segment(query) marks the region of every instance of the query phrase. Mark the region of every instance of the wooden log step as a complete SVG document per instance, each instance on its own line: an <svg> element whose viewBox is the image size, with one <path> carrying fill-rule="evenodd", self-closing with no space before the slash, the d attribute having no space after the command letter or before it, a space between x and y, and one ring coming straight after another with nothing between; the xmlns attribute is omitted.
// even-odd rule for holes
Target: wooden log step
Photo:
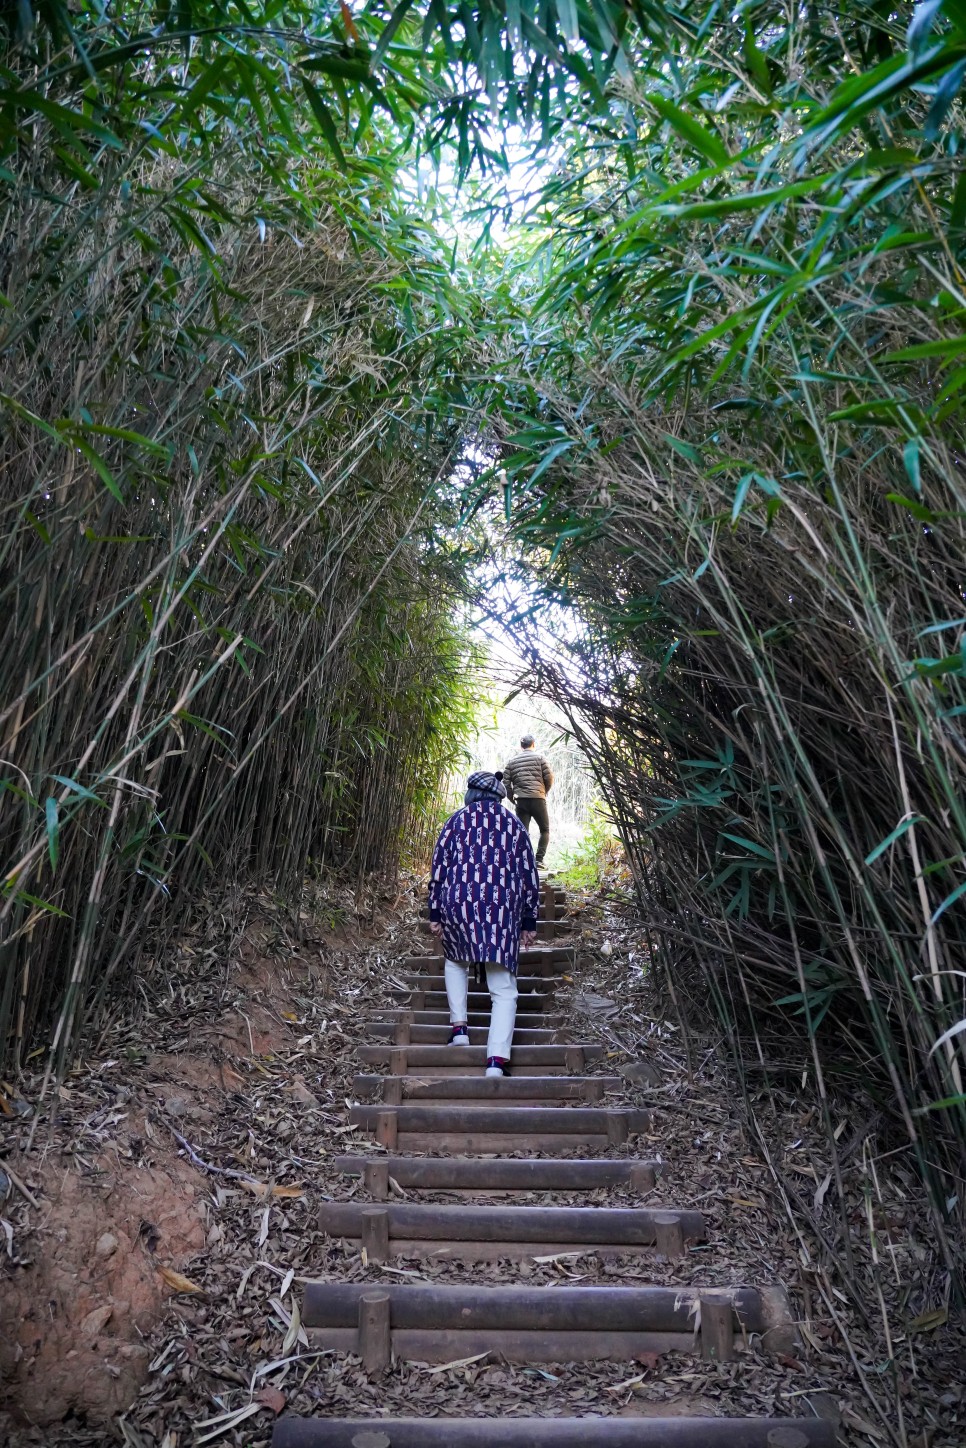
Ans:
<svg viewBox="0 0 966 1448"><path fill-rule="evenodd" d="M458 1418L389 1418L353 1419L280 1417L274 1427L271 1448L367 1448L366 1434L372 1435L370 1442L388 1441L390 1448L834 1448L837 1440L834 1424L815 1418L716 1418L690 1417L625 1419L613 1416L532 1419L511 1417L473 1419L462 1416Z"/></svg>
<svg viewBox="0 0 966 1448"><path fill-rule="evenodd" d="M645 1245L617 1246L613 1244L560 1242L535 1243L510 1240L495 1242L482 1241L444 1242L435 1239L399 1238L389 1242L384 1260L401 1261L426 1261L432 1263L458 1263L465 1266L503 1262L544 1262L553 1259L564 1259L572 1268L585 1259L594 1258L605 1264L616 1263L625 1258L655 1259L656 1247ZM586 1149L588 1144L585 1138L574 1145Z"/></svg>
<svg viewBox="0 0 966 1448"><path fill-rule="evenodd" d="M599 1103L607 1092L619 1092L627 1084L619 1077L579 1077L545 1076L490 1078L478 1076L434 1080L412 1075L393 1077L360 1074L353 1079L353 1092L360 1101L382 1101L388 1104L400 1104L405 1100L431 1100L438 1104L442 1101L472 1105L479 1102L509 1101L519 1102L523 1097L538 1103L566 1102Z"/></svg>
<svg viewBox="0 0 966 1448"><path fill-rule="evenodd" d="M674 1352L687 1353L696 1351L695 1337L689 1332L565 1332L493 1330L435 1332L429 1329L397 1329L390 1332L390 1352L399 1360L428 1363L444 1363L493 1352L499 1359L520 1364L578 1362L609 1360L628 1363L645 1353L664 1355ZM358 1329L346 1328L308 1329L310 1346L314 1350L360 1354Z"/></svg>
<svg viewBox="0 0 966 1448"><path fill-rule="evenodd" d="M551 985L561 978L570 975L574 967L574 951L560 948L542 947L520 953L521 967L526 969L527 974L536 976ZM415 972L432 975L442 978L445 957L441 953L402 957L390 973Z"/></svg>
<svg viewBox="0 0 966 1448"><path fill-rule="evenodd" d="M547 1009L549 1003L557 1003L557 994L552 983L540 977L528 976L518 979L518 1002L528 1002L528 1009L537 1010ZM393 993L421 996L446 995L444 979L438 976L407 974L407 985L393 987ZM472 979L469 983L468 1002L471 1008L475 1002L478 1009L488 1008L491 998L489 990L484 982L478 986ZM422 1003L429 1006L428 1000Z"/></svg>
<svg viewBox="0 0 966 1448"><path fill-rule="evenodd" d="M502 1243L507 1240L532 1244L569 1242L576 1245L623 1246L652 1246L673 1227L684 1240L701 1241L706 1237L704 1219L698 1211L637 1208L454 1205L431 1203L390 1203L382 1207L370 1207L364 1203L331 1201L320 1204L318 1225L331 1237L360 1239L381 1212L388 1217L388 1242L399 1238L457 1243L466 1241ZM582 1322L566 1323L552 1318L553 1311L563 1311L558 1302L546 1323L562 1330L578 1326L626 1330L656 1326L649 1318L640 1318L626 1326L588 1316ZM630 1289L576 1289L586 1313L596 1303L603 1304L608 1294L619 1296L629 1312ZM687 1314L656 1324L662 1329L686 1330L688 1326ZM537 1297L565 1300L565 1289L536 1289ZM502 1325L531 1328L541 1326L541 1321L511 1319ZM654 1305L658 1289L641 1289L641 1303ZM465 1318L450 1325L468 1327L487 1325ZM430 1326L444 1323L399 1321L399 1326ZM667 1289L668 1302L676 1300L675 1291ZM491 1303L503 1300L486 1297L479 1300ZM313 1325L347 1325L332 1321ZM498 1289L509 1294L524 1289Z"/></svg>
<svg viewBox="0 0 966 1448"><path fill-rule="evenodd" d="M659 1162L628 1159L509 1159L377 1157L370 1159L349 1155L336 1157L333 1163L336 1170L348 1175L366 1176L367 1169L378 1168L407 1190L479 1190L562 1191L592 1190L610 1186L625 1186L642 1191L651 1190L664 1165Z"/></svg>
<svg viewBox="0 0 966 1448"><path fill-rule="evenodd" d="M511 1362L627 1361L644 1352L699 1352L708 1360L725 1361L734 1356L736 1337L766 1333L766 1320L758 1294L752 1289L714 1290L606 1287L535 1289L512 1287L490 1288L397 1284L379 1289L385 1343L377 1356L384 1364L393 1356L411 1361L440 1362L492 1352ZM373 1293L371 1284L308 1283L301 1317L315 1349L365 1353L364 1327Z"/></svg>
<svg viewBox="0 0 966 1448"><path fill-rule="evenodd" d="M562 1133L607 1136L619 1141L649 1128L652 1114L645 1110L612 1110L590 1107L572 1107L564 1110L557 1107L524 1108L482 1105L472 1110L472 1123L469 1127L466 1108L429 1105L374 1106L352 1105L349 1110L349 1123L371 1131L376 1131L378 1117L394 1115L397 1133L459 1133L471 1129L475 1134L510 1133L536 1138Z"/></svg>
<svg viewBox="0 0 966 1448"><path fill-rule="evenodd" d="M396 1022L407 1019L413 1024L444 1026L448 1031L451 1023L449 1011L445 1009L412 1008L408 1006L400 1005L381 1009L371 1018L373 1022ZM516 1020L517 1027L531 1029L552 1029L562 1023L562 1018L556 1014L518 1009ZM468 1025L488 1028L490 1021L490 1010L468 1012Z"/></svg>
<svg viewBox="0 0 966 1448"><path fill-rule="evenodd" d="M568 966L573 965L576 955L575 948L561 943L548 943L520 951L519 960L523 965L537 964L549 959ZM426 951L426 956L437 959L442 959L442 952L441 948ZM428 937L430 935L429 922L425 921L420 924L420 931Z"/></svg>
<svg viewBox="0 0 966 1448"><path fill-rule="evenodd" d="M390 1323L393 1328L441 1332L456 1330L483 1331L611 1332L620 1333L644 1331L682 1333L692 1340L700 1330L701 1307L709 1300L728 1305L733 1333L765 1333L768 1325L759 1290L745 1286L722 1289L652 1286L495 1286L391 1283L383 1288L390 1297ZM301 1322L307 1328L357 1327L360 1300L372 1289L372 1284L310 1281L305 1284ZM463 1207L451 1207L446 1211L461 1212Z"/></svg>
<svg viewBox="0 0 966 1448"><path fill-rule="evenodd" d="M482 1067L462 1064L458 1065L444 1064L432 1067L431 1074L434 1079L461 1079L479 1077L483 1074ZM513 1076L517 1078L532 1075L555 1075L560 1076L570 1074L564 1064L529 1065L518 1063L515 1058L513 1068ZM414 1049L426 1049L426 1047L420 1046ZM363 1054L360 1048L359 1054Z"/></svg>
<svg viewBox="0 0 966 1448"><path fill-rule="evenodd" d="M554 983L543 976L528 974L516 976L519 997L538 995L544 998L552 997L554 993ZM443 970L436 971L406 972L403 978L416 990L442 989L444 980ZM485 975L484 984L475 991L471 980L471 994L482 994L489 997L489 992L485 985Z"/></svg>
<svg viewBox="0 0 966 1448"><path fill-rule="evenodd" d="M560 916L554 920L538 918L537 923L537 938L541 941L548 942L556 940L573 929L573 923L571 919L565 916ZM426 936L430 935L430 923L427 917L418 921L418 927L420 934Z"/></svg>
<svg viewBox="0 0 966 1448"><path fill-rule="evenodd" d="M446 1090L447 1081L442 1080L437 1084L442 1088L438 1094L421 1094L405 1097L400 1088L406 1077L387 1078L387 1085L378 1095L367 1097L357 1092L357 1099L362 1103L369 1101L388 1107L400 1106L407 1100L419 1100L438 1107L465 1110L467 1114L463 1129L473 1130L474 1115L481 1107L491 1105L495 1097L480 1098L464 1097ZM551 1099L539 1094L528 1094L525 1089L528 1077L515 1077L516 1086L513 1095L502 1094L498 1099L502 1099L508 1108L546 1108L569 1110L576 1106L590 1106L607 1104L602 1093L596 1095L591 1088L584 1095L575 1099ZM466 1074L449 1081L468 1082L480 1079L478 1073ZM512 1123L507 1122L507 1129L512 1128Z"/></svg>
<svg viewBox="0 0 966 1448"><path fill-rule="evenodd" d="M549 1001L560 1003L552 983L541 978L529 976L518 981L518 1009L545 1010ZM410 995L431 992L435 994L445 993L445 981L442 974L434 975L405 973L403 977L407 987L395 986L394 990L408 989ZM484 982L479 988L471 980L468 994L470 1005L475 994L490 999L490 993ZM540 981L540 985L533 985L534 980Z"/></svg>
<svg viewBox="0 0 966 1448"><path fill-rule="evenodd" d="M522 1068L538 1068L542 1073L555 1067L580 1073L584 1066L570 1064L573 1053L579 1051L584 1061L599 1059L603 1053L603 1047L596 1043L582 1043L514 1046L512 1060L514 1075ZM485 1047L474 1046L466 1047L415 1043L404 1047L408 1070L453 1066L483 1069L486 1058ZM393 1048L388 1044L360 1046L358 1053L361 1059L371 1064L385 1067L390 1064L390 1052Z"/></svg>
<svg viewBox="0 0 966 1448"><path fill-rule="evenodd" d="M448 1011L449 1007L445 992L440 985L440 990L409 990L404 986L392 986L390 992L393 1000L415 1011ZM538 1012L559 1011L559 1003L550 992L531 993L518 996L517 1011ZM466 1002L470 1011L490 1011L491 1000L489 990L469 990Z"/></svg>
<svg viewBox="0 0 966 1448"><path fill-rule="evenodd" d="M450 1030L449 1024L425 1025L414 1021L408 1025L409 1042L418 1044L445 1046L448 1041ZM558 1034L564 1028L546 1025L539 1027L522 1026L514 1029L513 1044L548 1045L559 1039ZM407 1033L399 1031L400 1022L385 1022L373 1021L368 1023L365 1034L371 1039L395 1041L404 1038ZM484 1047L487 1041L489 1026L469 1026L469 1034L471 1045Z"/></svg>
<svg viewBox="0 0 966 1448"><path fill-rule="evenodd" d="M575 1151L585 1153L604 1152L619 1144L605 1135L586 1131L561 1131L553 1135L552 1144L541 1134L528 1134L510 1125L502 1132L478 1132L475 1127L475 1114L467 1113L462 1130L446 1132L398 1132L394 1141L390 1138L380 1143L390 1150L417 1153L440 1152L468 1155L496 1155L523 1152L535 1154L550 1150L557 1152ZM516 1112L528 1108L507 1108Z"/></svg>

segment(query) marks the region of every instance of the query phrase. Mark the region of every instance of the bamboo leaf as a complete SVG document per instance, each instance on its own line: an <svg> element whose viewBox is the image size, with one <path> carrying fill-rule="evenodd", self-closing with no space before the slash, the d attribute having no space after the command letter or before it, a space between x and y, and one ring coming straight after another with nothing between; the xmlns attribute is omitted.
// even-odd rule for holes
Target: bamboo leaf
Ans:
<svg viewBox="0 0 966 1448"><path fill-rule="evenodd" d="M711 129L668 100L658 95L649 95L648 101L658 113L686 142L718 167L725 167L730 160L727 150Z"/></svg>
<svg viewBox="0 0 966 1448"><path fill-rule="evenodd" d="M52 870L56 871L60 850L60 823L56 798L48 797L45 802L45 818L48 852Z"/></svg>
<svg viewBox="0 0 966 1448"><path fill-rule="evenodd" d="M316 120L338 164L343 171L347 170L347 162L339 139L334 117L316 87L306 78L302 76L302 85Z"/></svg>
<svg viewBox="0 0 966 1448"><path fill-rule="evenodd" d="M903 821L865 857L864 862L867 866L872 864L912 827L925 822L920 816L912 815Z"/></svg>
<svg viewBox="0 0 966 1448"><path fill-rule="evenodd" d="M744 33L743 51L746 64L758 85L769 97L772 93L772 86L770 73L766 57L757 44L750 20L746 19Z"/></svg>
<svg viewBox="0 0 966 1448"><path fill-rule="evenodd" d="M81 785L76 781L68 777L57 774L52 774L51 778L71 792L77 794L79 798L89 801L102 807L106 807L106 803L87 787Z"/></svg>
<svg viewBox="0 0 966 1448"><path fill-rule="evenodd" d="M945 1045L966 1030L966 1019L962 1019L954 1025L949 1028L934 1042L929 1053L932 1056ZM963 889L966 889L966 882L964 882Z"/></svg>
<svg viewBox="0 0 966 1448"><path fill-rule="evenodd" d="M119 485L100 453L82 438L75 434L71 440L73 444L90 462L107 489L118 502L124 504L124 497Z"/></svg>
<svg viewBox="0 0 966 1448"><path fill-rule="evenodd" d="M931 36L933 28L943 9L943 0L918 0L913 9L913 13L907 29L906 44L913 54L921 53Z"/></svg>
<svg viewBox="0 0 966 1448"><path fill-rule="evenodd" d="M963 79L966 74L966 56L951 67L943 77L936 89L932 104L929 110L924 128L924 134L928 140L936 140L944 121L963 84Z"/></svg>
<svg viewBox="0 0 966 1448"><path fill-rule="evenodd" d="M948 909L966 894L966 881L964 881L943 900L931 917L931 924L935 925ZM933 1051L938 1047L934 1046Z"/></svg>
<svg viewBox="0 0 966 1448"><path fill-rule="evenodd" d="M775 863L775 856L773 851L744 836L726 832L722 832L722 838L739 845L771 863Z"/></svg>

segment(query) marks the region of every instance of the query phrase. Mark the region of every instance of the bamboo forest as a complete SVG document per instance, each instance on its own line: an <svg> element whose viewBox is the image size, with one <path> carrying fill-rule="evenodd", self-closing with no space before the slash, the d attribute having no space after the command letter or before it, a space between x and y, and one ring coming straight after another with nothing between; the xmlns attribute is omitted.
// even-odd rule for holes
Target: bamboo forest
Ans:
<svg viewBox="0 0 966 1448"><path fill-rule="evenodd" d="M0 1179L0 1442L153 1448L572 1444L677 1448L964 1448L966 1420L966 7L961 0L693 0L6 0L0 19ZM500 1002L485 952L461 1013L450 974L462 961L434 904L445 832L481 788L514 793L508 759L536 735L552 841L529 831L540 913L523 909L515 1055L492 1050ZM508 1171L486 1176L420 1176L413 1163L480 1160ZM544 1186L510 1187L511 1164L545 1158ZM319 1283L362 1295L338 1321ZM638 1237L593 1235L633 1210Z"/></svg>

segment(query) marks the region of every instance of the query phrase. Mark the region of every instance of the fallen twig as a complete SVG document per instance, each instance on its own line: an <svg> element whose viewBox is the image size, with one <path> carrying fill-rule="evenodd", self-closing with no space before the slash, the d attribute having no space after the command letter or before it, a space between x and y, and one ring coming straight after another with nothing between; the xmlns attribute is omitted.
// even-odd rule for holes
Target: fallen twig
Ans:
<svg viewBox="0 0 966 1448"><path fill-rule="evenodd" d="M185 1151L193 1164L205 1171L212 1174L222 1175L256 1185L263 1185L258 1179L249 1174L234 1169L222 1168L207 1162L201 1158L184 1136L179 1133L166 1119L158 1115L156 1119L168 1129Z"/></svg>
<svg viewBox="0 0 966 1448"><path fill-rule="evenodd" d="M8 1161L2 1160L0 1163L0 1167L10 1179L13 1184L20 1192L23 1196L35 1209L40 1210L40 1203L13 1170Z"/></svg>

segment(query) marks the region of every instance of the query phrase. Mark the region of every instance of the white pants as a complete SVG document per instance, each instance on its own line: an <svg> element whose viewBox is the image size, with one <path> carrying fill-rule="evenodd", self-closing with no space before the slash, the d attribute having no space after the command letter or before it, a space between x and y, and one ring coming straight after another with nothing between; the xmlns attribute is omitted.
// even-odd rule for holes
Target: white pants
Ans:
<svg viewBox="0 0 966 1448"><path fill-rule="evenodd" d="M495 963L486 963L487 984L492 1000L490 1025L488 1034L487 1057L495 1056L509 1061L517 1006L518 991L516 977L503 966ZM444 966L444 974L451 1024L467 1023L468 977L469 967L446 959Z"/></svg>

